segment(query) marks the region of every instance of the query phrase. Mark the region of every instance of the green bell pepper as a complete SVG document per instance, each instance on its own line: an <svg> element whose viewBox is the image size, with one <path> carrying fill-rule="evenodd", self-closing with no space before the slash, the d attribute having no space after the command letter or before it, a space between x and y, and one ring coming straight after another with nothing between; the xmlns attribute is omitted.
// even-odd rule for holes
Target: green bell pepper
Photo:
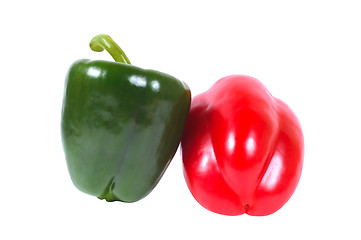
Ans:
<svg viewBox="0 0 361 240"><path fill-rule="evenodd" d="M98 35L91 40L90 48L95 51L107 50L117 62L113 62L98 60L79 60L72 64L66 77L62 111L61 128L63 146L70 176L74 185L80 190L86 193L108 201L136 202L149 194L159 181L177 150L184 129L190 106L191 94L189 87L183 82L167 74L152 70L147 70L131 65L127 57L118 45L108 35Z"/></svg>

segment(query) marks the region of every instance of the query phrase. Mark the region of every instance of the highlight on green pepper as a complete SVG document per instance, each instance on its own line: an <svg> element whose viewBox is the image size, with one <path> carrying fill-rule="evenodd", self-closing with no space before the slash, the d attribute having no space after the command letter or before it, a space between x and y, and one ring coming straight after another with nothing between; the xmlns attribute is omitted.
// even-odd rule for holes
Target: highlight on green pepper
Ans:
<svg viewBox="0 0 361 240"><path fill-rule="evenodd" d="M152 70L147 70L131 65L129 60L120 47L107 35L102 34L94 37L90 43L91 50L99 52L105 50L109 52L116 62L100 60L78 60L72 64L66 76L61 121L61 127L62 141L67 165L72 182L80 190L86 193L108 201L135 202L147 196L158 183L174 155L180 142L190 108L191 94L189 87L183 82L167 74Z"/></svg>

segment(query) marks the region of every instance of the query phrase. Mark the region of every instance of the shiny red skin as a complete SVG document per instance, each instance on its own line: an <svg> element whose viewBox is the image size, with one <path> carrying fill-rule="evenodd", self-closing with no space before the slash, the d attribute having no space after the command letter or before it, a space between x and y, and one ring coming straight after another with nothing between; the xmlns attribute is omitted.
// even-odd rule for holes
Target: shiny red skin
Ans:
<svg viewBox="0 0 361 240"><path fill-rule="evenodd" d="M271 214L280 209L289 199L294 192L298 184L303 166L304 140L300 124L297 118L288 106L283 102L273 97L261 82L252 77L240 75L232 75L219 80L207 91L194 97L181 144L184 176L189 189L196 200L204 207L213 212L225 215L240 215L244 213L255 216L263 216Z"/></svg>

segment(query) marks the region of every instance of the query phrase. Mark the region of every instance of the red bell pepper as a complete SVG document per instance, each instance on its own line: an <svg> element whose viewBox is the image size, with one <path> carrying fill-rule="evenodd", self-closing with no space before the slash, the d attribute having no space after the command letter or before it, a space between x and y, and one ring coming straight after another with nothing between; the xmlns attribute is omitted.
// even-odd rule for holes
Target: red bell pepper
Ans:
<svg viewBox="0 0 361 240"><path fill-rule="evenodd" d="M181 144L184 174L187 185L195 199L204 207L213 212L226 215L239 215L245 213L256 216L262 216L272 214L281 208L289 199L294 192L299 181L303 165L304 143L301 127L297 118L288 106L283 102L273 97L261 82L254 78L240 75L233 75L221 79L217 82L207 91L194 97Z"/></svg>

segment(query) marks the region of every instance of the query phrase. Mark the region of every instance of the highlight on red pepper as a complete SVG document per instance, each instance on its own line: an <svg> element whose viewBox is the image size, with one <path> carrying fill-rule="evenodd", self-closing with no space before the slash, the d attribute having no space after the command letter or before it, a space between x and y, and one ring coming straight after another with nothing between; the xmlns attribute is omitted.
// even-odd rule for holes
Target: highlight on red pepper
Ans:
<svg viewBox="0 0 361 240"><path fill-rule="evenodd" d="M63 145L69 173L73 183L80 190L86 193L108 201L136 202L149 194L159 181L173 157L179 145L190 107L191 95L189 88L185 83L167 74L152 70L147 70L131 65L129 60L120 47L107 35L102 34L94 37L90 43L91 49L97 52L107 50L112 56L116 62L83 59L75 62L70 68L66 77L61 122L61 129Z"/></svg>
<svg viewBox="0 0 361 240"><path fill-rule="evenodd" d="M272 96L263 84L255 78L242 75L232 75L219 80L207 91L193 98L186 126L181 143L184 176L189 189L196 200L205 208L213 212L225 215L240 215L245 213L250 215L259 216L269 215L279 210L291 197L297 186L302 172L304 149L304 139L299 121L290 108L282 101Z"/></svg>

